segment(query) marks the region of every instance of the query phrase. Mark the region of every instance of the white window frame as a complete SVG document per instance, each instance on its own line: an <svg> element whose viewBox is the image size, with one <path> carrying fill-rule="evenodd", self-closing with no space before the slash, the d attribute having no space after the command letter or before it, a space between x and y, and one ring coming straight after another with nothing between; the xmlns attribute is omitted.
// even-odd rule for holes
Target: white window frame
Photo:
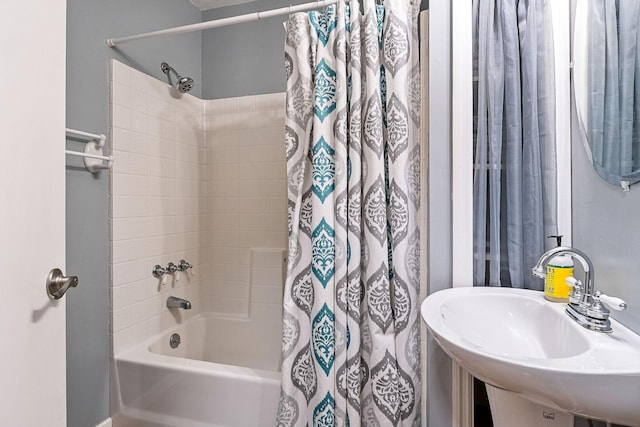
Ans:
<svg viewBox="0 0 640 427"><path fill-rule="evenodd" d="M472 64L472 0L452 0L452 7L452 142L452 231L453 287L472 286L473 282L473 85ZM552 11L554 32L556 84L556 130L557 182L558 232L564 236L564 244L572 245L571 208L571 146L570 85L570 0L554 0L549 2ZM453 361L452 366L452 427L473 427L473 377Z"/></svg>

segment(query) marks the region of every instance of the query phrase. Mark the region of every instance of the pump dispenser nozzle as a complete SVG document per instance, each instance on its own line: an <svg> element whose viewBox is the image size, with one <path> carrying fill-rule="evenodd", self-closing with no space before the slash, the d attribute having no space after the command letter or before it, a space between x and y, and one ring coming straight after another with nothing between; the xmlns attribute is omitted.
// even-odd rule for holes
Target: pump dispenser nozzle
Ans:
<svg viewBox="0 0 640 427"><path fill-rule="evenodd" d="M547 236L547 238L554 238L556 239L557 247L562 246L562 243L561 245L563 235L549 235L551 236Z"/></svg>

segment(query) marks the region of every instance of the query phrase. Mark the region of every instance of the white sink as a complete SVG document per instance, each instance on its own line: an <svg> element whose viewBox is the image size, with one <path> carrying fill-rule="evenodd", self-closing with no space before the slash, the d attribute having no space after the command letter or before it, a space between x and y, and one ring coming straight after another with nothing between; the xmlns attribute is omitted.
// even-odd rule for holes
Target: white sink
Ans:
<svg viewBox="0 0 640 427"><path fill-rule="evenodd" d="M613 333L594 332L580 326L564 312L566 304L551 303L544 299L542 292L508 288L467 287L448 289L431 294L422 304L420 313L436 340L450 357L476 377L493 386L518 394L531 401L570 413L636 427L640 425L640 337L616 321L612 320Z"/></svg>

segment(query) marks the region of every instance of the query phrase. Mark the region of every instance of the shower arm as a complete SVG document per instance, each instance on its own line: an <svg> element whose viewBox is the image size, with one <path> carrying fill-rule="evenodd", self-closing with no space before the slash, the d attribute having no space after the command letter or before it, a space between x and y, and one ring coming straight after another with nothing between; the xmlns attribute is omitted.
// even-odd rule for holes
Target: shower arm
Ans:
<svg viewBox="0 0 640 427"><path fill-rule="evenodd" d="M180 76L176 70L165 62L164 61L161 65L161 70L168 76L170 76L170 72L173 72L178 80L179 80L183 77L181 76Z"/></svg>

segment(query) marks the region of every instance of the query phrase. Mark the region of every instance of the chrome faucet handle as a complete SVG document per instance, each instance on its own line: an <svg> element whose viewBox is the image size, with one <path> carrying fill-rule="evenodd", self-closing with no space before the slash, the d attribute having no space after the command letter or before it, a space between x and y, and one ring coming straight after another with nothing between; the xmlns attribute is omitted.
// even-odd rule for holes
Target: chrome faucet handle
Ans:
<svg viewBox="0 0 640 427"><path fill-rule="evenodd" d="M600 301L610 308L619 311L626 310L627 306L626 302L622 299L617 297L613 297L602 293L598 290L593 296L594 300Z"/></svg>
<svg viewBox="0 0 640 427"><path fill-rule="evenodd" d="M163 267L159 265L155 265L152 271L153 276L157 278L161 278L163 275L167 273L167 271Z"/></svg>
<svg viewBox="0 0 640 427"><path fill-rule="evenodd" d="M178 271L178 266L176 266L173 262L169 262L167 265L166 269L167 273L172 274Z"/></svg>
<svg viewBox="0 0 640 427"><path fill-rule="evenodd" d="M179 271L184 271L192 268L193 266L193 265L183 259L182 258L179 262L177 267Z"/></svg>
<svg viewBox="0 0 640 427"><path fill-rule="evenodd" d="M574 278L574 277L570 276L565 279L566 283L572 290L569 296L570 303L577 304L581 303L584 296L584 287L581 281Z"/></svg>
<svg viewBox="0 0 640 427"><path fill-rule="evenodd" d="M608 319L610 314L610 310L601 303L600 296L600 292L596 292L592 297L592 303L588 306L586 314L592 318L604 320Z"/></svg>

